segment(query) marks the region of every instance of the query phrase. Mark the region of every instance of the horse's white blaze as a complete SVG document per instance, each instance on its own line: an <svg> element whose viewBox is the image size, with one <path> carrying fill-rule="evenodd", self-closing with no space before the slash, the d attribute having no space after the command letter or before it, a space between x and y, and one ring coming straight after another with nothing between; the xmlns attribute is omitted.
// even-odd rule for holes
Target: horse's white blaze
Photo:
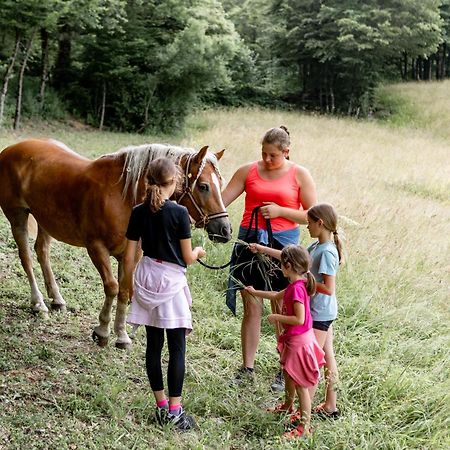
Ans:
<svg viewBox="0 0 450 450"><path fill-rule="evenodd" d="M226 211L226 209L223 202L221 194L220 183L217 175L215 174L217 173L213 173L211 176L212 181L216 188L219 196L220 205L223 211Z"/></svg>

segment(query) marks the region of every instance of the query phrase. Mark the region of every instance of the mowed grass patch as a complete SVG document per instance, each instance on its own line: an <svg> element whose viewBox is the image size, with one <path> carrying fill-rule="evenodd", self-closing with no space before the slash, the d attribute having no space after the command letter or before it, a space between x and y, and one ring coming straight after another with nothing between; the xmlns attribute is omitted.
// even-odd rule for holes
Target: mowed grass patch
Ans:
<svg viewBox="0 0 450 450"><path fill-rule="evenodd" d="M260 157L260 138L268 127L283 124L291 130L291 159L309 168L316 182L320 200L334 203L341 217L341 234L346 239L348 260L338 276L339 319L335 322L335 344L340 373L338 388L341 419L331 422L314 419L315 433L311 440L299 443L283 441L284 419L264 412L280 398L267 389L278 368L273 329L264 318L256 365L257 377L255 384L237 388L229 383L242 358L239 337L242 308L238 298L238 317L233 317L224 304L227 270L212 271L196 264L187 271L193 297L194 332L188 337L187 362L184 405L198 420L199 430L181 435L156 427L153 417L154 404L145 372L145 330L140 327L131 352L120 352L113 347L114 335L105 349L99 349L91 340L92 328L96 325L103 298L100 280L84 250L58 243L52 247L53 267L68 305L67 314L50 314L46 321L32 315L29 306L29 290L6 219L0 214L0 341L1 345L0 362L0 448L109 448L113 449L176 448L258 449L262 448L387 449L444 449L449 447L449 289L450 273L448 244L450 209L446 196L449 180L450 140L419 129L389 128L379 124L256 109L204 111L191 116L191 128L170 142L196 148L209 144L212 150L227 149L219 167L227 180L239 165ZM92 158L130 144L170 141L168 137L127 135L52 128L50 137L61 139L75 150ZM208 249L207 262L214 265L226 262L232 245L212 245L199 230L194 232L193 242ZM39 132L33 130L17 135L5 132L0 135L2 147ZM229 208L235 234L241 217L243 198ZM306 246L311 240L302 226L302 241ZM42 277L37 269L38 282L43 290ZM270 311L266 303L264 316Z"/></svg>

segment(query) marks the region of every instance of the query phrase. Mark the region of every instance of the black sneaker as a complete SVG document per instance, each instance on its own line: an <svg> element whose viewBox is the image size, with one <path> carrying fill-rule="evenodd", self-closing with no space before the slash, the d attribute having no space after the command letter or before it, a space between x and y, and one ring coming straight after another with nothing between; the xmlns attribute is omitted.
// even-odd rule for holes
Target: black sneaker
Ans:
<svg viewBox="0 0 450 450"><path fill-rule="evenodd" d="M277 392L284 391L285 389L285 383L283 373L282 371L279 371L276 376L272 384L271 384L270 388L272 392Z"/></svg>
<svg viewBox="0 0 450 450"><path fill-rule="evenodd" d="M185 413L184 408L179 415L172 414L169 412L167 417L168 421L167 423L169 424L179 431L187 431L198 428L197 427L196 423L193 417Z"/></svg>
<svg viewBox="0 0 450 450"><path fill-rule="evenodd" d="M246 383L253 383L255 378L255 376L254 369L245 367L240 367L237 372L234 378L231 382L232 385L242 385Z"/></svg>
<svg viewBox="0 0 450 450"><path fill-rule="evenodd" d="M168 418L169 412L168 408L161 408L157 406L155 410L155 416L157 421L160 426L164 426L168 424L169 422Z"/></svg>

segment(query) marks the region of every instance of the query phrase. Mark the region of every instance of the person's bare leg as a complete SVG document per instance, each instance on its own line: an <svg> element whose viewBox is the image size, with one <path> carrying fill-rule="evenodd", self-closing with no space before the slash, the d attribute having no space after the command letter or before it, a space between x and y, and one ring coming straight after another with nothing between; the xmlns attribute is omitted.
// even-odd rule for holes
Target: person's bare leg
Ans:
<svg viewBox="0 0 450 450"><path fill-rule="evenodd" d="M271 310L273 314L282 314L282 306L280 301L272 300L271 301ZM275 324L275 332L277 340L278 342L278 339L281 334L283 329L281 323L277 321Z"/></svg>
<svg viewBox="0 0 450 450"><path fill-rule="evenodd" d="M323 349L327 338L328 332L323 330L313 329L316 339L320 347ZM313 401L318 385L317 383L316 385L308 389L310 395L311 401Z"/></svg>
<svg viewBox="0 0 450 450"><path fill-rule="evenodd" d="M333 345L333 329L331 325L328 330L327 337L323 348L325 353L326 366L325 364L325 380L326 384L325 403L325 410L331 413L337 410L337 398L336 385L338 378L338 372Z"/></svg>
<svg viewBox="0 0 450 450"><path fill-rule="evenodd" d="M285 399L284 403L286 407L292 407L294 403L296 391L296 388L294 380L290 377L286 371L283 371L285 383Z"/></svg>
<svg viewBox="0 0 450 450"><path fill-rule="evenodd" d="M181 397L169 397L169 405L172 406L176 406L181 404L181 398L183 397L179 396Z"/></svg>
<svg viewBox="0 0 450 450"><path fill-rule="evenodd" d="M244 309L244 313L241 325L241 341L243 361L243 367L254 368L255 357L259 342L261 327L262 305L262 299L258 297L255 297L244 291L241 291L241 295L243 299Z"/></svg>
<svg viewBox="0 0 450 450"><path fill-rule="evenodd" d="M297 385L296 387L296 391L299 398L300 403L301 415L301 424L304 426L305 434L309 434L311 418L311 400L308 388Z"/></svg>
<svg viewBox="0 0 450 450"><path fill-rule="evenodd" d="M159 391L153 391L153 392L156 402L160 402L166 400L166 398L165 391L163 390Z"/></svg>

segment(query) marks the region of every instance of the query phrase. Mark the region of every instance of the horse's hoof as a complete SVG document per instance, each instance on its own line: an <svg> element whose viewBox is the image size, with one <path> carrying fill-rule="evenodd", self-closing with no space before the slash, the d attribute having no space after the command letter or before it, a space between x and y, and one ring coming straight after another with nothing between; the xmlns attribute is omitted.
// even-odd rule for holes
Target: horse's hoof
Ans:
<svg viewBox="0 0 450 450"><path fill-rule="evenodd" d="M51 306L51 310L57 312L65 313L67 309L65 304L56 304L53 303L49 306Z"/></svg>
<svg viewBox="0 0 450 450"><path fill-rule="evenodd" d="M43 320L48 320L49 318L48 310L36 309L32 309L32 314L37 318Z"/></svg>
<svg viewBox="0 0 450 450"><path fill-rule="evenodd" d="M123 350L130 350L132 348L132 344L130 343L120 342L116 342L115 345L116 348Z"/></svg>
<svg viewBox="0 0 450 450"><path fill-rule="evenodd" d="M107 346L108 342L108 337L103 337L97 334L96 331L93 331L92 336L93 341L99 346L102 347L102 348Z"/></svg>

